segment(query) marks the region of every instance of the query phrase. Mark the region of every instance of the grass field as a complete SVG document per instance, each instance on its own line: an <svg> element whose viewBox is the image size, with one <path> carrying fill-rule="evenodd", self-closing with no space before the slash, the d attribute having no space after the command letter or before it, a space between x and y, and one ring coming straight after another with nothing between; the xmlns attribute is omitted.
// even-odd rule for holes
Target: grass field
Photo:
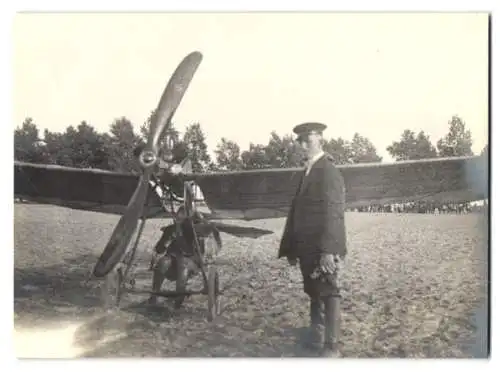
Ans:
<svg viewBox="0 0 500 372"><path fill-rule="evenodd" d="M35 349L45 347L52 356L66 356L64 349L69 341L80 356L170 357L209 356L287 357L312 355L301 344L308 321L308 301L303 292L299 270L276 258L284 219L258 221L250 223L233 222L271 229L276 233L257 239L239 239L223 234L224 245L221 257L222 285L231 285L222 300L223 314L212 324L206 320L207 299L204 295L188 298L180 311L174 311L168 299L160 307L149 308L142 303L147 297L127 294L121 310L105 313L100 306L99 281L91 282L84 288L83 283L110 235L117 220L116 216L71 210L50 206L16 204L15 210L15 327L20 332L35 332L41 329L58 329L67 324L71 329L69 340L59 343L31 337ZM342 305L342 352L345 357L468 357L474 355L478 340L473 314L483 305L487 295L487 227L484 215L410 215L346 213L349 252L341 278L344 299ZM147 272L151 246L159 236L161 221L148 221L141 245L139 286L149 286L151 274Z"/></svg>

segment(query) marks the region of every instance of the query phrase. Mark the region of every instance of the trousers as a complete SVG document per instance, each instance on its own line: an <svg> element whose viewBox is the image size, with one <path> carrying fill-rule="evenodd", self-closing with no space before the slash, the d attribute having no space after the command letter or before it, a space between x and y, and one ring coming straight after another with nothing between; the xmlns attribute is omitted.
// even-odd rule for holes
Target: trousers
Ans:
<svg viewBox="0 0 500 372"><path fill-rule="evenodd" d="M310 321L313 328L321 325L325 328L324 339L324 348L328 350L336 350L337 348L340 336L340 312L341 314L340 305L341 297L338 282L338 273L328 274L324 273L317 277L310 277L319 266L319 257L310 256L299 258L301 272L303 279L304 292L310 297Z"/></svg>

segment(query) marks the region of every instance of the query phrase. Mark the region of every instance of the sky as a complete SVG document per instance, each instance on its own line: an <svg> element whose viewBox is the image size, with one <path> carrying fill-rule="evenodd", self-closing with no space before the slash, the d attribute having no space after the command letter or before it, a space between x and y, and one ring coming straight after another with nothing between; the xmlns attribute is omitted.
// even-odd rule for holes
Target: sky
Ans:
<svg viewBox="0 0 500 372"><path fill-rule="evenodd" d="M29 14L17 14L14 24L14 127L19 126L26 117L32 117L41 130L61 131L84 120L103 133L115 119L124 116L131 120L137 130L156 106L168 79L184 56L195 50L202 52L204 58L173 120L177 128L182 131L191 123L199 122L206 134L209 149L213 151L221 136L236 142L245 150L250 142L266 144L273 130L281 135L292 134L292 127L307 120L326 123L325 137L351 139L356 132L369 138L385 161L392 161L385 149L407 129L427 132L434 144L448 132L448 122L454 114L460 116L472 133L474 153L479 153L488 141L488 15L476 13L148 13Z"/></svg>

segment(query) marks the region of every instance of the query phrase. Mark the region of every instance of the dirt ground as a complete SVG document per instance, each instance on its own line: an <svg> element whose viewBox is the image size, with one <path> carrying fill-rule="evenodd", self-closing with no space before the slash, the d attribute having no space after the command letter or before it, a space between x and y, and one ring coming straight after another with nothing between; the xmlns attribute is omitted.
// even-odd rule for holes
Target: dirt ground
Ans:
<svg viewBox="0 0 500 372"><path fill-rule="evenodd" d="M204 295L187 298L182 309L175 311L169 300L162 301L161 306L151 307L144 304L146 296L126 295L120 310L105 312L101 305L99 281L84 282L108 239L117 220L116 216L71 210L50 206L16 204L15 209L15 299L15 342L18 357L292 357L314 356L302 345L308 321L308 301L303 292L299 270L276 258L284 219L251 222L231 221L236 224L268 228L276 233L256 239L240 239L223 234L224 245L220 264L222 286L229 286L222 299L222 313L215 322L207 322L207 299ZM485 357L487 318L487 265L488 243L486 217L481 214L459 215L411 215L348 213L346 217L349 251L341 279L343 292L342 315L342 355L349 358ZM147 268L153 243L159 238L162 221L148 221L142 238L137 287L149 288L151 275ZM198 280L191 288L202 286Z"/></svg>

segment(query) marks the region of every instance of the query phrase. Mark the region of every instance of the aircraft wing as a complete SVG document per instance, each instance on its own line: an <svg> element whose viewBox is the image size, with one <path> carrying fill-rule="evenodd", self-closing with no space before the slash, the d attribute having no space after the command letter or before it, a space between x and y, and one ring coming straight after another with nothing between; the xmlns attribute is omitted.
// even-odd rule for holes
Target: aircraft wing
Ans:
<svg viewBox="0 0 500 372"><path fill-rule="evenodd" d="M344 178L346 189L346 207L356 207L377 204L400 203L414 201L461 202L488 199L488 165L486 156L443 158L399 162L387 164L383 163L375 163L338 166ZM274 218L286 216L304 170L300 167L291 169L272 169L192 175L186 176L200 186L207 204L212 211L214 219L224 219L229 218L250 220L268 218Z"/></svg>
<svg viewBox="0 0 500 372"><path fill-rule="evenodd" d="M50 204L77 209L122 215L137 185L139 176L133 174L119 173L95 169L80 169L60 166L24 163L15 161L14 166L14 191L15 197L39 203ZM148 208L146 217L150 218L167 216L169 214L164 211L159 196L154 192L150 192L147 204Z"/></svg>
<svg viewBox="0 0 500 372"><path fill-rule="evenodd" d="M486 156L475 157L449 158L399 162L389 164L375 163L338 166L343 175L346 188L346 203L348 207L415 201L460 202L488 199L488 165ZM119 214L123 213L137 185L138 176L95 169L80 169L51 165L44 165L14 162L14 193L16 197L31 201L97 212ZM300 168L290 168L183 175L179 178L194 180L202 190L205 201L211 212L210 219L242 219L249 220L281 217L286 216L304 170ZM156 218L169 216L155 192L150 192L146 218ZM172 182L172 175L164 176Z"/></svg>

